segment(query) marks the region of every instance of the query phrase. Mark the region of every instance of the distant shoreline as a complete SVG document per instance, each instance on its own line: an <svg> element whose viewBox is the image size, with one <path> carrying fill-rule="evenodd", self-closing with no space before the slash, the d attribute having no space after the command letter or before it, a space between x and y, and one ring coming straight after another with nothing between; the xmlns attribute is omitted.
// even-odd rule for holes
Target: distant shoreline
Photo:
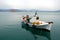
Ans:
<svg viewBox="0 0 60 40"><path fill-rule="evenodd" d="M35 10L26 10L14 9L10 9L4 10L6 9L0 9L0 12L36 12L34 11L41 12L60 12L59 10L57 11L47 11Z"/></svg>

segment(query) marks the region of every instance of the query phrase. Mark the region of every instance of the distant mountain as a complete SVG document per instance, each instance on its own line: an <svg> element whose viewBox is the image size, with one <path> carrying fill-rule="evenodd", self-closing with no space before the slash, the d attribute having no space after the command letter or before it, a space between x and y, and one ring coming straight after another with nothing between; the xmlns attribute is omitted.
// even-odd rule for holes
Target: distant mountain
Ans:
<svg viewBox="0 0 60 40"><path fill-rule="evenodd" d="M29 10L25 9L0 9L0 12L36 12L34 11L43 12L60 12L60 10L54 11L44 11L32 9Z"/></svg>
<svg viewBox="0 0 60 40"><path fill-rule="evenodd" d="M31 12L36 10L28 10L22 9L24 10L16 9L0 9L0 12L29 12L30 11Z"/></svg>

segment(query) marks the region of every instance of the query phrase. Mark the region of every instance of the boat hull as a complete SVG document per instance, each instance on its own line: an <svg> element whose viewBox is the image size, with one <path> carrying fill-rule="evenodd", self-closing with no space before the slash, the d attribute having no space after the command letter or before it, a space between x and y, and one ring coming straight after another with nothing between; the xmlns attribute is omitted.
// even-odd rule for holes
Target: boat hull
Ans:
<svg viewBox="0 0 60 40"><path fill-rule="evenodd" d="M22 25L25 26L37 28L49 30L50 32L52 25L52 23L51 22L44 24L38 25L34 25L30 23L26 24L25 22L22 22Z"/></svg>

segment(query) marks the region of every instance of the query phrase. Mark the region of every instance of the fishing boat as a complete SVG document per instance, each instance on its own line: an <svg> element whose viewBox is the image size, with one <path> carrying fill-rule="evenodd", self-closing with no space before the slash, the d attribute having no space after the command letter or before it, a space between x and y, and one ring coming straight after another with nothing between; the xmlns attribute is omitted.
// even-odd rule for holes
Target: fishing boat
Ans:
<svg viewBox="0 0 60 40"><path fill-rule="evenodd" d="M29 23L25 23L23 20L22 23L23 24L30 27L38 28L42 29L51 30L51 29L53 22L49 22L39 21L42 23L38 25L35 25L32 23L36 18L33 17ZM35 16L37 16L37 13L35 13Z"/></svg>

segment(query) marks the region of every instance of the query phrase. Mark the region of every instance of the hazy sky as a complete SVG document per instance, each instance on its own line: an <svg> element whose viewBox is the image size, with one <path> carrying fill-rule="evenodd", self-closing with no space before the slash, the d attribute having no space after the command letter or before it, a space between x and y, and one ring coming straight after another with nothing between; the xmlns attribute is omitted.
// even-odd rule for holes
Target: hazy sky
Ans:
<svg viewBox="0 0 60 40"><path fill-rule="evenodd" d="M51 10L49 11L56 10L60 10L60 0L0 0L0 9L32 9L45 10Z"/></svg>

